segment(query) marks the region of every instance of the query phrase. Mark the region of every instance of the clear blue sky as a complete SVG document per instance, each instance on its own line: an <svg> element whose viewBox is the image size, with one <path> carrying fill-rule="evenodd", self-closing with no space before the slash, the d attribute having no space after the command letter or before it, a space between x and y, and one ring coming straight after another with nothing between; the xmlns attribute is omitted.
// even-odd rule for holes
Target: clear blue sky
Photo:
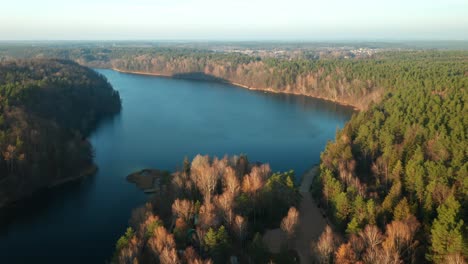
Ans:
<svg viewBox="0 0 468 264"><path fill-rule="evenodd" d="M59 0L4 0L0 8L0 40L100 40L104 39L203 40L375 40L440 40L449 39L468 40L468 0L322 0L291 0L285 1L263 0L79 0L72 1Z"/></svg>

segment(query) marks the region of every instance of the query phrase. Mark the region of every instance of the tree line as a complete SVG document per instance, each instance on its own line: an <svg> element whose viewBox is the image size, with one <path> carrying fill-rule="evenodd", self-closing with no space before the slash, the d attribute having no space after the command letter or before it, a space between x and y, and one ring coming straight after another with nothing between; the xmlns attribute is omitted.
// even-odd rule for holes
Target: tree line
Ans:
<svg viewBox="0 0 468 264"><path fill-rule="evenodd" d="M371 103L376 103L381 101L386 92L392 91L399 87L432 87L439 90L445 85L451 85L452 75L466 72L467 51L445 51L429 50L407 51L392 51L376 53L370 58L348 58L313 59L306 57L301 57L285 59L251 56L239 53L229 53L198 49L162 47L94 47L39 47L28 49L19 47L6 49L4 54L19 57L53 57L70 59L91 67L115 68L120 70L160 74L190 78L204 78L210 76L217 80L222 80L260 89L313 96L352 105L361 109L367 109Z"/></svg>

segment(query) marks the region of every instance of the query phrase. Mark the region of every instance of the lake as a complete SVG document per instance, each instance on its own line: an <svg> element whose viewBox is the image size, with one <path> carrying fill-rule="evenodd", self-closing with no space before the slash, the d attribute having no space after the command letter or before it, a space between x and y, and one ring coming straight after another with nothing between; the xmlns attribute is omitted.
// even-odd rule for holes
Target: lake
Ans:
<svg viewBox="0 0 468 264"><path fill-rule="evenodd" d="M250 161L269 162L274 171L295 170L298 177L307 169L318 162L327 141L334 139L336 130L343 127L353 112L351 108L312 98L252 91L227 84L127 74L110 70L98 69L120 93L123 104L122 113L102 123L89 138L95 150L95 162L99 168L97 174L78 183L69 184L19 203L14 207L0 212L0 263L21 263L31 261L38 263L103 263L111 257L116 240L125 232L132 209L144 203L148 197L125 179L129 173L145 168L155 168L173 171L181 166L184 157L193 158L197 153L221 156L239 154L246 154Z"/></svg>

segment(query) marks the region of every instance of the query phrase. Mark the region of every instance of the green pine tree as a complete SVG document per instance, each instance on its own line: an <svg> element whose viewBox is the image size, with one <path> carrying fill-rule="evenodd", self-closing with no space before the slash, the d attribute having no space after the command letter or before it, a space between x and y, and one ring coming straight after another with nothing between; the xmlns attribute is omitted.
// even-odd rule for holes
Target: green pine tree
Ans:
<svg viewBox="0 0 468 264"><path fill-rule="evenodd" d="M209 228L209 229L205 235L204 240L206 249L209 251L214 249L218 245L217 240L217 232L214 231L213 228Z"/></svg>
<svg viewBox="0 0 468 264"><path fill-rule="evenodd" d="M398 221L401 220L406 220L411 214L410 207L406 198L407 197L405 197L398 203L394 210L393 215L393 219Z"/></svg>
<svg viewBox="0 0 468 264"><path fill-rule="evenodd" d="M458 215L460 207L460 203L451 195L442 205L437 208L438 217L434 220L431 231L431 244L432 256L428 257L436 262L441 262L445 255L462 252L463 248L463 233L462 235L463 220L459 219Z"/></svg>

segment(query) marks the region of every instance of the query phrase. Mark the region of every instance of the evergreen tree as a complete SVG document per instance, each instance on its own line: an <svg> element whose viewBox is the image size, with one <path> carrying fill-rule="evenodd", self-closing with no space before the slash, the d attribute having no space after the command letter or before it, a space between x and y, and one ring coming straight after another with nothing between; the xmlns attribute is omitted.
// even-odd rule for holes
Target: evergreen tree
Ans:
<svg viewBox="0 0 468 264"><path fill-rule="evenodd" d="M407 200L405 196L399 203L398 203L394 210L393 215L393 220L398 220L396 221L402 220L406 220L411 214L409 205Z"/></svg>
<svg viewBox="0 0 468 264"><path fill-rule="evenodd" d="M434 221L431 230L432 254L429 258L439 263L446 255L458 253L462 252L463 248L463 236L462 232L463 220L459 220L458 216L460 205L456 199L452 195L442 205L437 208L437 217Z"/></svg>

